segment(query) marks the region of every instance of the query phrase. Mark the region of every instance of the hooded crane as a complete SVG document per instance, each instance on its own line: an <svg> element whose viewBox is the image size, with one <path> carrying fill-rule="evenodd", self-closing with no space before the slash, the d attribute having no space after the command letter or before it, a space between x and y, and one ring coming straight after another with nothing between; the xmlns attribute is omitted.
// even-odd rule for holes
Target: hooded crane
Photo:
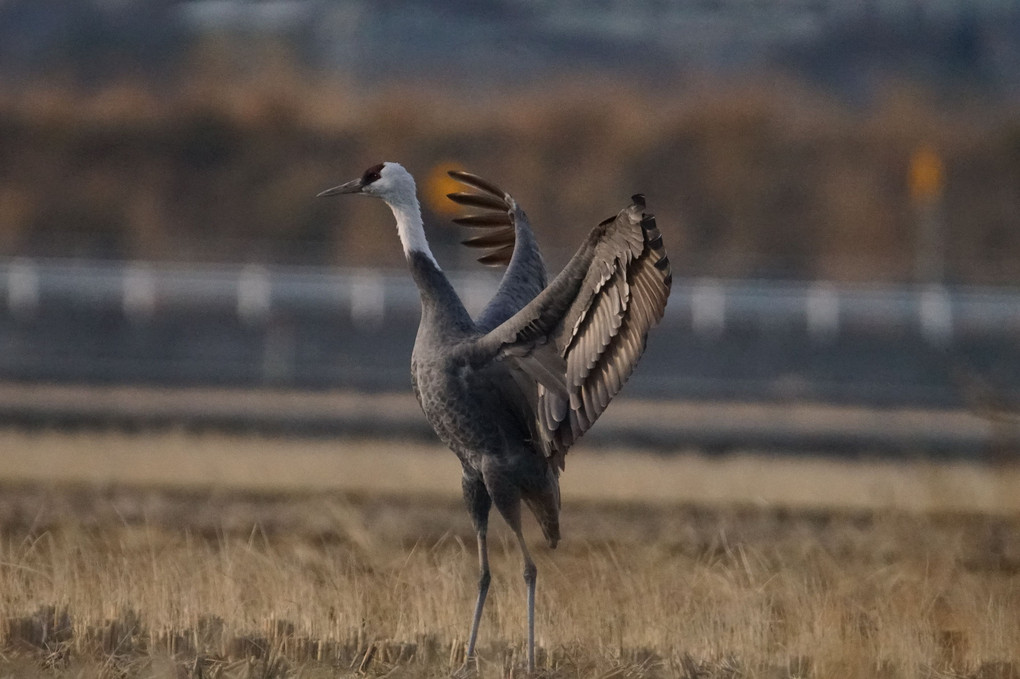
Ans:
<svg viewBox="0 0 1020 679"><path fill-rule="evenodd" d="M413 389L425 416L441 440L455 452L463 466L462 491L477 534L480 579L466 654L468 668L476 665L475 644L490 581L486 539L489 511L493 504L515 534L523 557L527 591L528 669L534 671L534 623L536 568L521 532L521 502L530 508L551 548L560 540L558 476L569 448L596 420L631 373L643 351L649 329L661 319L671 285L670 266L652 215L644 213L644 196L634 195L632 204L594 228L560 274L547 284L546 270L526 216L509 194L473 174L453 170L449 175L475 191L449 194L450 200L482 211L453 221L488 231L463 243L486 251L480 262L507 266L495 296L473 321L429 249L413 177L398 163L386 162L370 168L359 178L323 192L319 196L357 194L381 198L395 214L398 235L421 300L421 319L411 359Z"/></svg>

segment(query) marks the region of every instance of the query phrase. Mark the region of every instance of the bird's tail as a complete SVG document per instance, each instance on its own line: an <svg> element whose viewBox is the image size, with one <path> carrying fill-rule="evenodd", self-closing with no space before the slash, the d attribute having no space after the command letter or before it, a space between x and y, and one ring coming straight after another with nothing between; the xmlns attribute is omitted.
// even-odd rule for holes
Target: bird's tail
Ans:
<svg viewBox="0 0 1020 679"><path fill-rule="evenodd" d="M559 494L557 485L555 493L544 494L540 496L524 495L523 499L535 517L543 533L551 548L555 548L561 537L559 522Z"/></svg>

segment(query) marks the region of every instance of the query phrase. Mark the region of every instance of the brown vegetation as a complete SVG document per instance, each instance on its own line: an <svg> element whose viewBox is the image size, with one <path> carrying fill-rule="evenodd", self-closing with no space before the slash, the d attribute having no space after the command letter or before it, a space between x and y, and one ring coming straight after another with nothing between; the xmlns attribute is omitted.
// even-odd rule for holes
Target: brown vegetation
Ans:
<svg viewBox="0 0 1020 679"><path fill-rule="evenodd" d="M79 255L152 259L254 260L335 264L399 264L399 249L368 226L389 224L367 201L315 202L313 194L383 159L400 160L421 178L439 163L453 162L499 180L526 205L554 259L563 259L588 227L616 210L634 190L646 192L663 228L678 270L689 274L786 275L848 279L908 279L912 275L916 216L906 179L911 155L924 145L937 151L947 169L944 199L938 208L946 219L949 278L972 282L1017 283L1020 258L1020 132L1015 111L963 106L954 111L940 110L922 94L892 90L869 110L853 111L793 84L662 87L656 92L612 82L542 83L527 91L458 93L428 84L364 92L336 81L318 81L282 63L247 76L206 66L182 84L163 87L125 80L89 90L44 83L8 89L0 98L0 255ZM434 234L441 246L461 236L452 229Z"/></svg>
<svg viewBox="0 0 1020 679"><path fill-rule="evenodd" d="M281 467L270 459L300 453L298 443L219 437L47 435L34 447L85 469L77 451L109 449L121 468L132 466L124 451L134 449L136 467L190 464L178 449L192 448L191 466L207 461L208 484L193 486L115 483L116 471L82 482L27 481L17 464L4 477L0 506L0 676L151 677L446 676L460 664L476 578L472 527L454 492L456 474L441 464L430 473L407 451L424 491L411 484L402 492L324 490L315 454L293 459L311 482L302 491L292 478L275 491L270 483ZM932 473L932 496L948 503L914 512L908 491L892 484L867 507L777 503L754 495L771 482L759 462L720 463L714 477L694 458L663 458L657 473L628 455L599 454L604 472L565 492L565 540L556 551L536 548L539 571L538 632L540 677L936 677L1013 678L1020 672L1020 532L1011 495L989 513L959 510L959 494L978 487L972 473ZM524 587L513 537L498 523L492 536L493 586L482 629L482 676L521 676ZM683 470L718 483L732 479L731 494L712 500L640 500L640 476L683 474ZM333 445L337 460L352 457L352 473L361 477L359 455L378 458L377 478L400 466L400 451L387 455L351 442ZM829 483L877 483L869 462L844 466ZM827 482L788 460L789 487ZM599 500L600 486L634 488L632 499ZM31 437L7 432L3 442L31 447ZM449 493L428 479L431 474L450 482ZM250 450L250 465L242 464L234 450ZM328 468L343 488L344 471Z"/></svg>

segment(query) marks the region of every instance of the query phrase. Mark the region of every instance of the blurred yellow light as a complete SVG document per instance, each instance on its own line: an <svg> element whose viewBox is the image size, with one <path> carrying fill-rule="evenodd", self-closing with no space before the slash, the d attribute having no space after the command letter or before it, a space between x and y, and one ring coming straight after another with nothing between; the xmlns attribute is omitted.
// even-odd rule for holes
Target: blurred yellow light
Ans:
<svg viewBox="0 0 1020 679"><path fill-rule="evenodd" d="M460 164L450 161L439 163L432 168L426 178L424 184L423 197L428 208L438 214L446 216L454 216L460 213L461 208L446 197L450 193L464 190L465 187L448 175L448 171L462 169Z"/></svg>
<svg viewBox="0 0 1020 679"><path fill-rule="evenodd" d="M944 183L944 165L942 159L932 147L925 145L915 150L911 157L909 172L909 186L912 199L917 200L930 200L941 195Z"/></svg>

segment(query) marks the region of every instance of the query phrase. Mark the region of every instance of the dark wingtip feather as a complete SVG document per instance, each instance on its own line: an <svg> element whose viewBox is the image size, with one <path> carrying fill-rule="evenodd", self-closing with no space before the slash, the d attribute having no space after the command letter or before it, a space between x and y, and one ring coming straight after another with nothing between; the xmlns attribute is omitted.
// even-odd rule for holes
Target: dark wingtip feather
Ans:
<svg viewBox="0 0 1020 679"><path fill-rule="evenodd" d="M466 239L462 243L469 247L486 249L490 251L477 259L481 264L496 266L505 266L509 264L513 256L516 240L515 205L512 198L496 185L476 175L459 170L447 171L450 177L483 193L465 192L456 192L446 195L450 200L460 205L478 208L489 211L455 218L452 222L463 226L495 229L492 232Z"/></svg>
<svg viewBox="0 0 1020 679"><path fill-rule="evenodd" d="M474 193L456 192L447 194L447 198L460 205L475 207L500 211L505 211L509 209L505 199L487 195Z"/></svg>
<svg viewBox="0 0 1020 679"><path fill-rule="evenodd" d="M512 230L506 229L468 238L461 241L462 244L469 247L483 248L512 246L515 241L515 235Z"/></svg>
<svg viewBox="0 0 1020 679"><path fill-rule="evenodd" d="M478 261L483 264L496 266L507 265L511 260L514 248L513 243L480 257Z"/></svg>
<svg viewBox="0 0 1020 679"><path fill-rule="evenodd" d="M458 170L452 170L447 172L450 177L467 185L501 198L503 198L506 194L503 190L490 182L476 175L466 172Z"/></svg>
<svg viewBox="0 0 1020 679"><path fill-rule="evenodd" d="M509 214L502 212L492 213L473 215L455 218L452 221L457 224L464 226L481 227L493 227L497 226L501 227L512 226L513 222Z"/></svg>

